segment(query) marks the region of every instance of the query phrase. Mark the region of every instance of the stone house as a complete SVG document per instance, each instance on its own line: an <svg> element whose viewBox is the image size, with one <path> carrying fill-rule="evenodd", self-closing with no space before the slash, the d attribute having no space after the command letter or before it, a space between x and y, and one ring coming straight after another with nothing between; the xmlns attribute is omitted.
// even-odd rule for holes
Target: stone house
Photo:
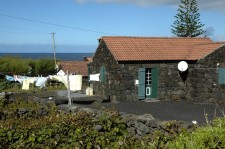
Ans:
<svg viewBox="0 0 225 149"><path fill-rule="evenodd" d="M225 65L225 43L214 42L208 38L179 38L141 37L105 36L99 39L99 44L91 62L89 65L89 72L92 74L100 73L100 82L92 82L92 83L95 94L104 98L112 100L150 100L154 99L165 100L190 100L203 103L214 102L221 102L225 101L225 87L224 83ZM188 64L188 68L186 71L182 72L178 70L178 63L185 60Z"/></svg>

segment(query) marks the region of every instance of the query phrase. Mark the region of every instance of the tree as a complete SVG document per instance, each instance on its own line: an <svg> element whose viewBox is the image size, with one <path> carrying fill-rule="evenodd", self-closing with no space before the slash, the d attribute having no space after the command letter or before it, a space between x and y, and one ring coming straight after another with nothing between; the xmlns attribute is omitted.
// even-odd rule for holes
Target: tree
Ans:
<svg viewBox="0 0 225 149"><path fill-rule="evenodd" d="M171 32L177 36L180 37L196 37L205 33L205 32L206 31L201 28L205 25L201 23L199 18L200 16L200 14L198 12L198 6L196 0L181 0L181 4L179 6L178 12L175 17L176 19L173 24L172 27Z"/></svg>

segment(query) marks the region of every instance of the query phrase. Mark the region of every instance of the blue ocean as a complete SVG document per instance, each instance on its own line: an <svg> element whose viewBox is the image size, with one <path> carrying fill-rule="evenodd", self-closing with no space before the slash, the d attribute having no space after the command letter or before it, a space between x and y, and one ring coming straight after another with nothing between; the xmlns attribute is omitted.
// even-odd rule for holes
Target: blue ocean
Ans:
<svg viewBox="0 0 225 149"><path fill-rule="evenodd" d="M24 58L36 60L37 59L54 59L54 57L53 53L0 53L0 57L6 56L10 56ZM56 59L62 61L83 61L83 58L86 57L93 57L94 53L56 53Z"/></svg>

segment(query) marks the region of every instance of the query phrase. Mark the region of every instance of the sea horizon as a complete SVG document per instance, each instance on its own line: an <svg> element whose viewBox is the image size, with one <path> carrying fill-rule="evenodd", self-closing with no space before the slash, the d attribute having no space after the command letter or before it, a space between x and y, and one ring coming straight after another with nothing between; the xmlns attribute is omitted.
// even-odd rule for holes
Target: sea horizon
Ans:
<svg viewBox="0 0 225 149"><path fill-rule="evenodd" d="M0 53L0 57L10 56L14 57L18 57L28 59L35 59L33 60L40 59L49 59L54 58L54 54L52 53ZM75 60L79 61L83 61L83 58L86 57L91 57L95 54L93 53L58 53L57 51L56 55L56 59L58 60L71 61Z"/></svg>

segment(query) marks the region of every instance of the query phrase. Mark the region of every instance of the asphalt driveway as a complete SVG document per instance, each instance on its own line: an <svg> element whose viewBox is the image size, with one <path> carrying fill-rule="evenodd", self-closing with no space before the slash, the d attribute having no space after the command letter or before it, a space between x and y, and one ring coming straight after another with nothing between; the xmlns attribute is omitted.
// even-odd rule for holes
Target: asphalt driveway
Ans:
<svg viewBox="0 0 225 149"><path fill-rule="evenodd" d="M98 103L102 106L108 108L115 108L122 112L133 114L141 115L142 114L149 114L153 115L154 118L161 120L172 120L185 121L189 122L196 121L200 124L204 124L208 121L212 121L215 117L222 117L224 112L224 106L217 106L204 104L204 105L199 104L195 104L187 101L167 101L149 102L141 101L131 102L127 101L129 102L120 102L116 103L104 102ZM80 98L74 99L74 104L91 108L97 108L93 102L87 105L88 101L87 103L88 98L90 98L90 101L93 101L93 97L89 97L85 98ZM80 100L86 100L86 102L82 104L82 102L78 103L76 103Z"/></svg>

